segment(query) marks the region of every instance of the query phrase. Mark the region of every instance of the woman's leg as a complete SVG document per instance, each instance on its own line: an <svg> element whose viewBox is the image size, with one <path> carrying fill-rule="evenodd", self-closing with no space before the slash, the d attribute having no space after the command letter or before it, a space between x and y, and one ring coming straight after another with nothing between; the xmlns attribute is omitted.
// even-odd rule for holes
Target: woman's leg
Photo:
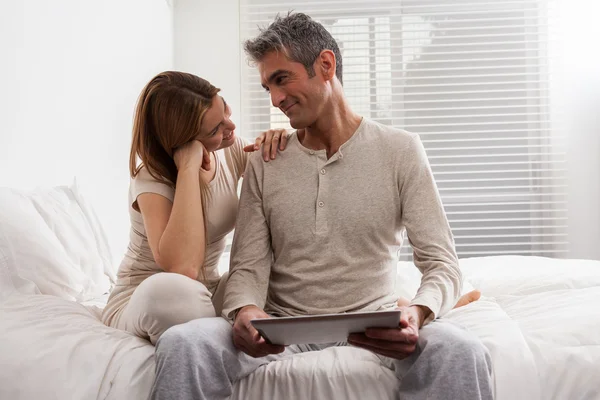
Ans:
<svg viewBox="0 0 600 400"><path fill-rule="evenodd" d="M154 344L162 334L170 327L196 319L215 317L215 310L211 300L212 294L202 283L180 274L167 272L154 275L143 281L135 290L128 304L121 314L116 327L122 329L149 340Z"/></svg>

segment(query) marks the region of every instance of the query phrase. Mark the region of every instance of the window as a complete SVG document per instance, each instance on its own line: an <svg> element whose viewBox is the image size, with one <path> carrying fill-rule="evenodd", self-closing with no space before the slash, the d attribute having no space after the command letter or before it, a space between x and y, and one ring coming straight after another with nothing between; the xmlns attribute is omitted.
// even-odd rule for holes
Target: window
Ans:
<svg viewBox="0 0 600 400"><path fill-rule="evenodd" d="M558 122L551 110L554 86L551 80L553 69L551 54L552 1L461 0L341 1L241 0L240 31L243 40L258 34L257 26L267 25L277 13L286 14L290 9L307 13L324 25L338 41L343 56L345 93L355 111L376 121L421 134L456 241L460 257L507 254L562 256L568 252L567 233L565 155ZM271 106L269 97L260 86L258 74L253 67L244 63L242 67L242 125L245 135L252 137L264 130L274 127L289 127L286 117L277 109ZM402 259L410 259L411 253L407 242L400 255Z"/></svg>

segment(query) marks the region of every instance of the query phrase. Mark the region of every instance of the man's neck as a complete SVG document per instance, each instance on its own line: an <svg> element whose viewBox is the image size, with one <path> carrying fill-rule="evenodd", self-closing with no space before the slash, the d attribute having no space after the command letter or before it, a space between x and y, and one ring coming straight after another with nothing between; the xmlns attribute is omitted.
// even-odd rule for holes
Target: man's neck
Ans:
<svg viewBox="0 0 600 400"><path fill-rule="evenodd" d="M323 112L321 117L312 125L304 129L298 130L298 137L303 146L316 150L326 150L328 159L337 152L340 146L350 139L357 129L361 122L362 118L357 114L353 112L343 99L332 106L330 110Z"/></svg>

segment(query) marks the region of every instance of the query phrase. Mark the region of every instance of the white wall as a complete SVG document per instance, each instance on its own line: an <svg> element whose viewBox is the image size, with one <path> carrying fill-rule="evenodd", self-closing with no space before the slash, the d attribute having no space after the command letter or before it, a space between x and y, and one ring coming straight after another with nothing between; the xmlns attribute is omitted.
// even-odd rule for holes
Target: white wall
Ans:
<svg viewBox="0 0 600 400"><path fill-rule="evenodd" d="M174 8L174 69L192 73L206 79L216 86L222 89L221 94L232 108L232 118L238 127L237 134L243 134L243 129L240 125L240 72L241 52L239 30L239 0L202 1L198 0L176 0Z"/></svg>
<svg viewBox="0 0 600 400"><path fill-rule="evenodd" d="M19 0L0 3L0 156L0 186L31 187L37 185L69 184L75 175L86 185L98 214L108 231L115 259L120 260L128 239L129 220L127 212L128 164L132 117L135 101L144 84L156 73L172 67L172 9L165 0L105 0L99 1L77 0Z"/></svg>
<svg viewBox="0 0 600 400"><path fill-rule="evenodd" d="M562 0L559 12L562 17L562 39L561 57L565 80L564 117L568 142L569 195L568 210L571 257L582 258L600 259L600 73L600 48L597 42L600 37L600 25L597 20L600 13L600 3L596 0Z"/></svg>

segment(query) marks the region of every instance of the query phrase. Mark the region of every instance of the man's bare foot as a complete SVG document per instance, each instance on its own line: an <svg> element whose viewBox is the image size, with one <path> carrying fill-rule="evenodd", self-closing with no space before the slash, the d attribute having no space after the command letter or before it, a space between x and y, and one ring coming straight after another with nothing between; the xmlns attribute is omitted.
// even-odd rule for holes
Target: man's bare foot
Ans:
<svg viewBox="0 0 600 400"><path fill-rule="evenodd" d="M481 292L478 290L474 290L472 291L467 293L460 297L456 304L453 308L458 308L466 305L472 302L479 300L481 296Z"/></svg>

